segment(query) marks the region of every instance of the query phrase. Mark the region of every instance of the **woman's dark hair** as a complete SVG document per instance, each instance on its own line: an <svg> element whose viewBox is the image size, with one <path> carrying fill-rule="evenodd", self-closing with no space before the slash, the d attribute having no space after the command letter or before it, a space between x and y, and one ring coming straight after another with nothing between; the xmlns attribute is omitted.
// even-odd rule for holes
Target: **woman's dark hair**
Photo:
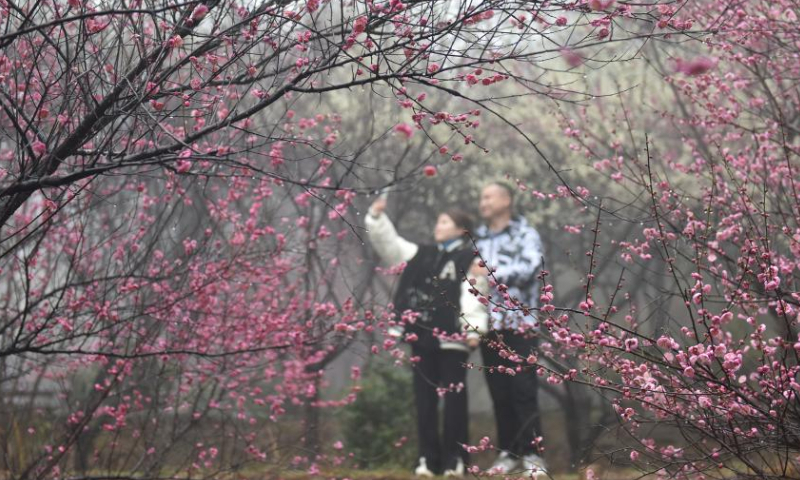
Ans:
<svg viewBox="0 0 800 480"><path fill-rule="evenodd" d="M460 209L456 208L451 208L443 211L440 213L450 217L457 226L463 229L468 232L472 232L473 230L474 224L472 216L468 213Z"/></svg>

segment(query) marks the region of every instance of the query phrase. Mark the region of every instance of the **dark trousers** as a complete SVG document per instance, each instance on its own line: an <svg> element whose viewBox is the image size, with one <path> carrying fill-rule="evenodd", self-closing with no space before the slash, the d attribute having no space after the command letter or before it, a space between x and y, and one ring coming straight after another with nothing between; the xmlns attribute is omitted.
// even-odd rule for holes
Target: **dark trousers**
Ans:
<svg viewBox="0 0 800 480"><path fill-rule="evenodd" d="M425 457L428 468L438 473L445 469L454 468L459 457L467 463L468 455L461 445L468 443L468 405L466 385L466 369L464 365L468 358L468 352L457 350L430 349L413 349L412 354L421 358L413 367L413 382L417 413L419 456ZM444 394L444 431L440 444L438 411L439 399L437 388L448 389L451 384L457 385L464 382L464 387L459 393L454 389Z"/></svg>
<svg viewBox="0 0 800 480"><path fill-rule="evenodd" d="M491 373L488 367L484 370L493 405L497 429L497 440L495 444L498 448L519 456L537 452L537 448L533 444L535 437L541 434L540 416L538 405L538 378L534 370L525 361L522 366L529 367L513 376L495 371ZM538 339L527 334L520 334L512 330L490 331L481 345L481 352L485 367L505 366L514 369L518 364L500 356L497 345L491 345L501 337L506 346L524 359L537 347Z"/></svg>

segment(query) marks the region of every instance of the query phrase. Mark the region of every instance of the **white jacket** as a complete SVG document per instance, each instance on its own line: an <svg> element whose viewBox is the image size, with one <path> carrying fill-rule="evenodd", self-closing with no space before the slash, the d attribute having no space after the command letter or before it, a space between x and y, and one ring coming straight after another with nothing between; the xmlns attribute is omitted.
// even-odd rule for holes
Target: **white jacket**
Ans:
<svg viewBox="0 0 800 480"><path fill-rule="evenodd" d="M382 213L375 217L370 210L365 221L369 240L383 262L391 266L410 261L417 253L419 249L418 245L399 236L394 226L386 214ZM486 333L488 325L488 310L470 291L473 287L465 280L461 282L460 305L461 311L460 320L461 326L468 338L477 338L482 334ZM449 349L468 350L467 346L459 342L440 341L441 349ZM476 288L480 291L486 291L486 285L482 286L481 282L486 283L486 279L469 276L478 282ZM399 330L394 334L400 334Z"/></svg>

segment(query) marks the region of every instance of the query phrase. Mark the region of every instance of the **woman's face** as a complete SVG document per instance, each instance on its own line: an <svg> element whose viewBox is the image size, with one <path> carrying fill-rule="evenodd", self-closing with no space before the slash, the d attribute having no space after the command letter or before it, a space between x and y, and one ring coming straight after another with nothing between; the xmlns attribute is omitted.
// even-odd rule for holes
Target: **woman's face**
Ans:
<svg viewBox="0 0 800 480"><path fill-rule="evenodd" d="M437 243L440 243L460 237L463 233L463 229L456 224L448 214L440 214L434 229L434 238Z"/></svg>

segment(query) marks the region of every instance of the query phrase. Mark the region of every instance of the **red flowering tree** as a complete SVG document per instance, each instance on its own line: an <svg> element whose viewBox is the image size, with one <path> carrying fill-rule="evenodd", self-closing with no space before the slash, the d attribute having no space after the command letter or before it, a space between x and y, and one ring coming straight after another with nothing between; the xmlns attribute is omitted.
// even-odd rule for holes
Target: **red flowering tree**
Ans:
<svg viewBox="0 0 800 480"><path fill-rule="evenodd" d="M442 165L480 151L481 114L503 115L500 106L535 95L570 101L574 89L545 80L555 70L583 62L591 49L691 32L692 20L671 19L671 6L619 2L396 1L343 4L325 1L197 2L50 0L0 3L0 272L0 349L4 428L4 469L18 479L61 477L74 470L156 477L179 474L209 475L290 460L281 445L307 436L309 425L297 430L280 422L288 409L334 406L352 400L352 393L332 402L320 398L322 369L362 331L381 330L384 312L361 303L365 292L349 280L369 277L368 271L342 259L363 257L353 207L358 195L440 173ZM354 112L314 111L315 103L332 92L371 88L377 98L389 98L400 119L394 126L370 130L359 146L348 140L349 122L372 124L366 104ZM387 154L411 138L427 138L427 157ZM524 93L507 98L498 85L515 82ZM690 74L708 67L691 64L680 67ZM401 356L393 344L379 349Z"/></svg>
<svg viewBox="0 0 800 480"><path fill-rule="evenodd" d="M624 81L577 81L597 98L564 110L562 127L571 149L585 158L601 177L587 189L563 188L549 197L579 210L569 223L585 223L585 237L594 239L587 249L581 302L567 304L548 280L559 275L559 266L553 266L542 290L540 319L551 344L534 363L549 383L575 382L592 386L612 401L629 449L611 456L616 461L636 465L659 478L715 478L733 474L740 478L786 478L797 474L800 455L798 297L798 143L798 77L800 69L796 2L740 2L714 1L659 6L658 28L692 27L707 32L694 43L644 45L635 55L642 67L635 80L639 87L602 102L603 88L625 89ZM606 59L599 50L588 50L573 60L576 78ZM619 226L634 226L628 238L618 239ZM617 267L608 268L608 258L616 258Z"/></svg>

